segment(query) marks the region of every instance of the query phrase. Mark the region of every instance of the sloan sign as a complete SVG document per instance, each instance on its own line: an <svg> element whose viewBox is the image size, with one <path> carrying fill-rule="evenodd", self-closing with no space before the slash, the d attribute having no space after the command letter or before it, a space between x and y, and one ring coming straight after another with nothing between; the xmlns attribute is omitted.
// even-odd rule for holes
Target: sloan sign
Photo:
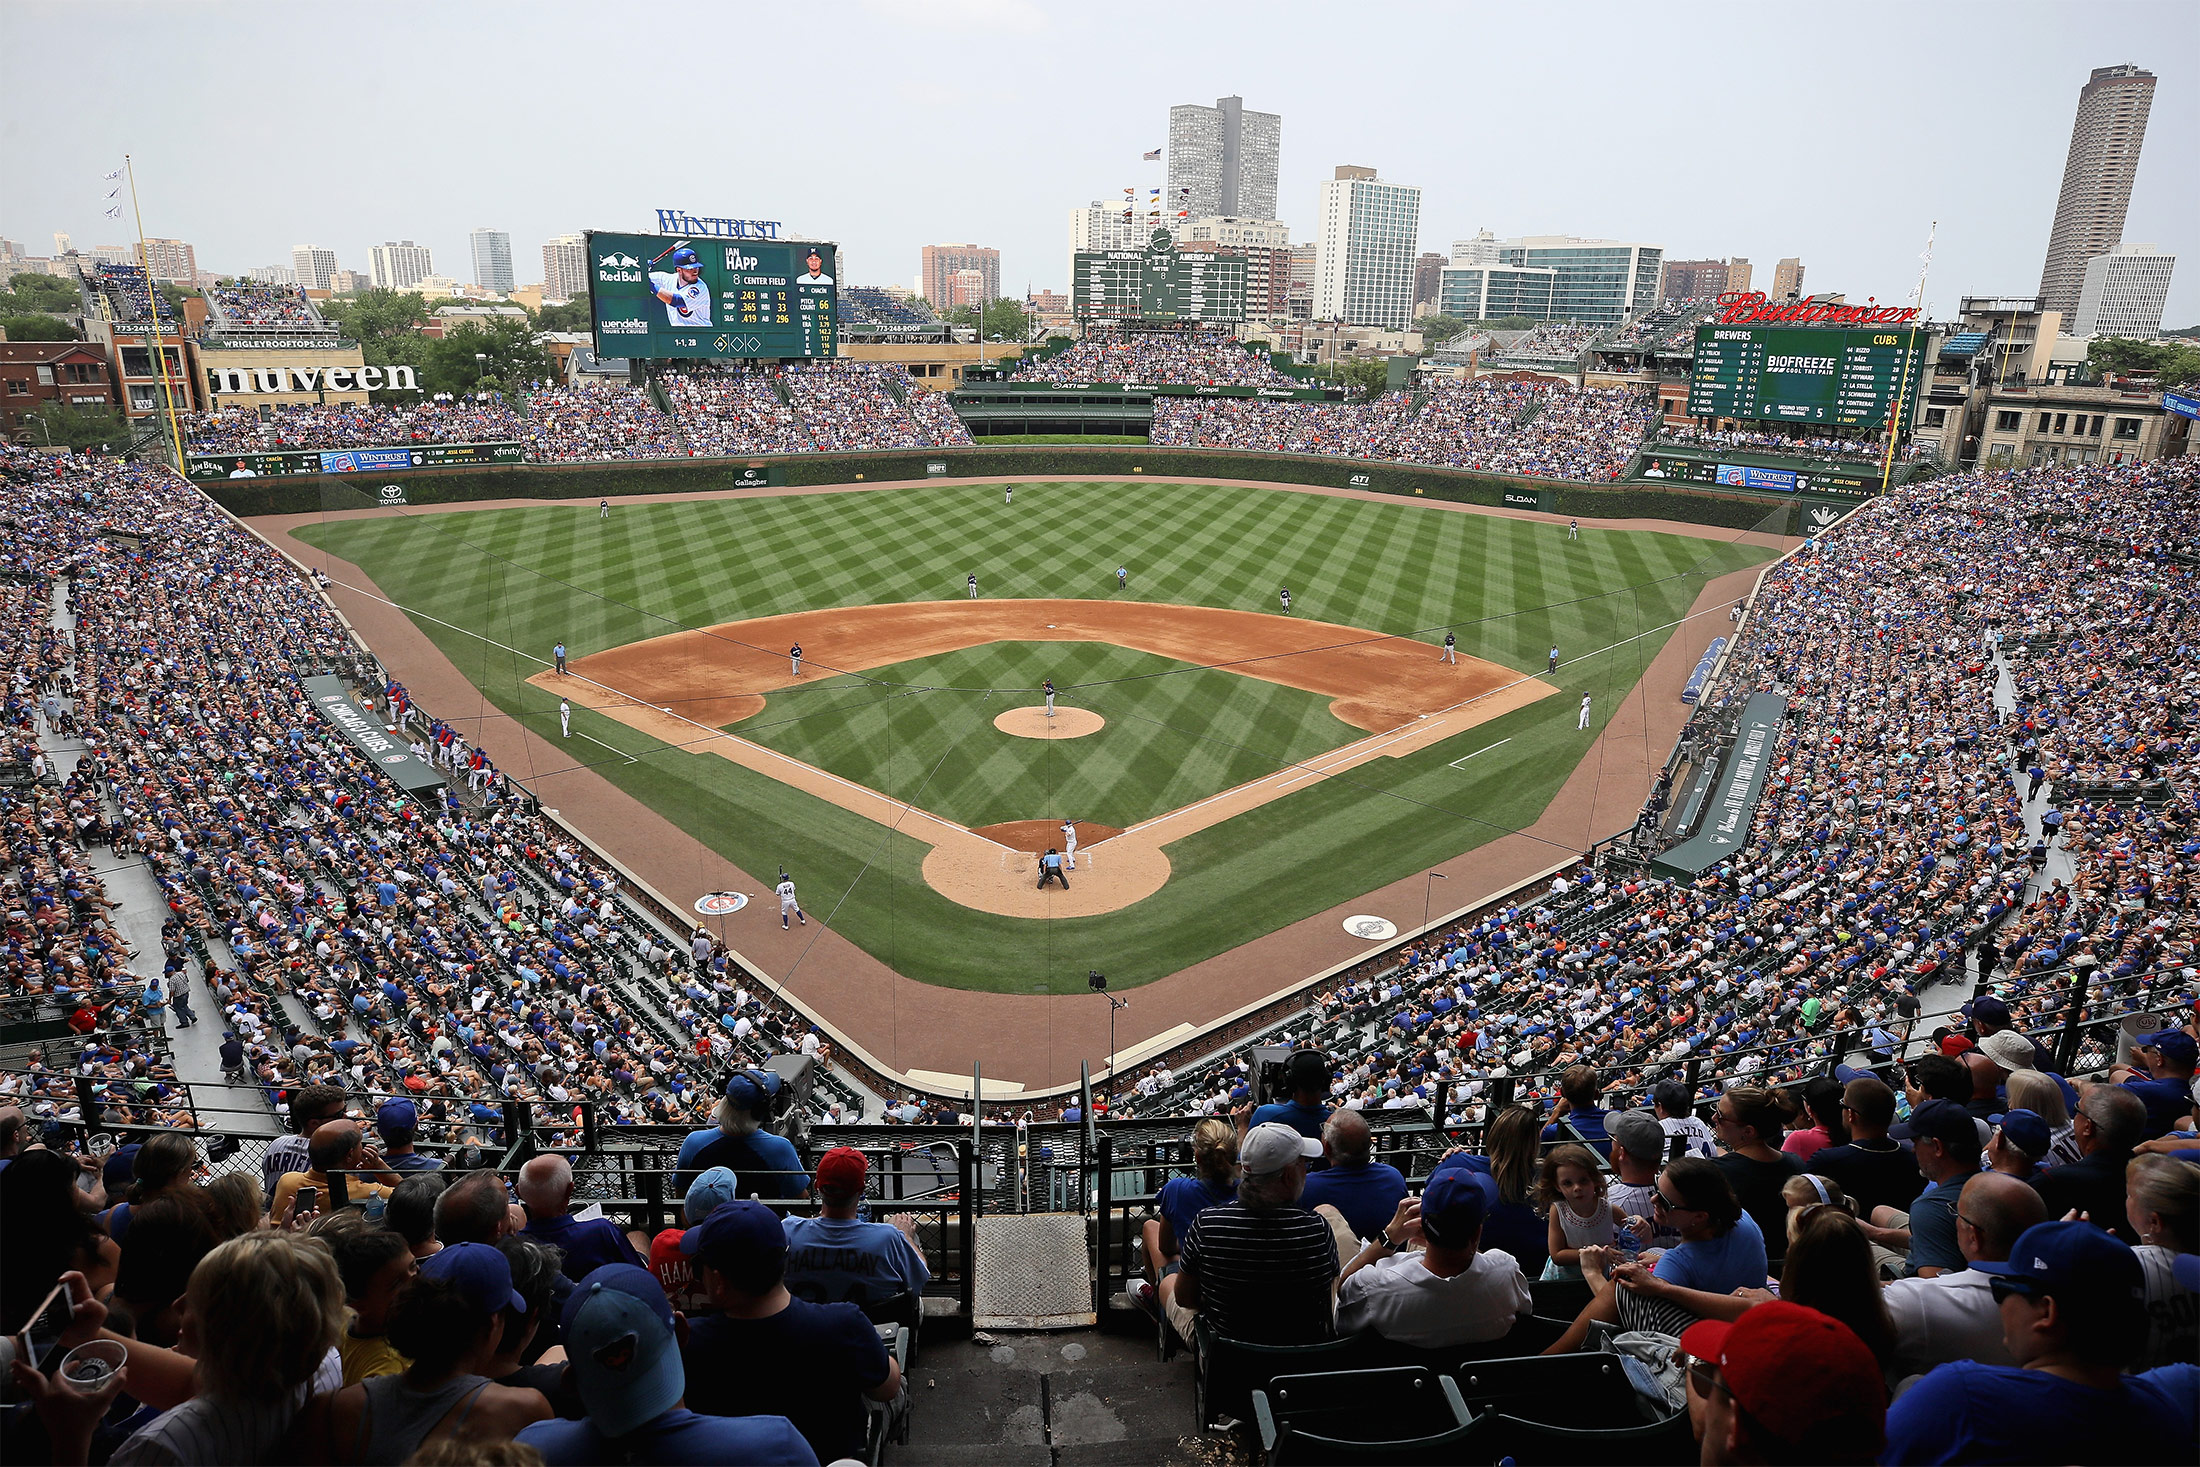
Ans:
<svg viewBox="0 0 2200 1467"><path fill-rule="evenodd" d="M409 366L376 367L372 366L275 366L259 368L219 367L207 369L208 392L218 395L302 393L332 391L417 390L415 369Z"/></svg>

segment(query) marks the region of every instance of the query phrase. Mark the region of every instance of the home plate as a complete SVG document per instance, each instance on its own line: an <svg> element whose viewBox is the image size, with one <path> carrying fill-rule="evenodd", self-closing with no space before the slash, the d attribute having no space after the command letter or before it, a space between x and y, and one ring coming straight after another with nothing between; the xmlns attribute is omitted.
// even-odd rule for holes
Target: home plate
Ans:
<svg viewBox="0 0 2200 1467"><path fill-rule="evenodd" d="M1357 915L1345 918L1342 924L1345 931L1354 936L1372 942L1385 941L1397 935L1398 928L1388 920L1372 915Z"/></svg>

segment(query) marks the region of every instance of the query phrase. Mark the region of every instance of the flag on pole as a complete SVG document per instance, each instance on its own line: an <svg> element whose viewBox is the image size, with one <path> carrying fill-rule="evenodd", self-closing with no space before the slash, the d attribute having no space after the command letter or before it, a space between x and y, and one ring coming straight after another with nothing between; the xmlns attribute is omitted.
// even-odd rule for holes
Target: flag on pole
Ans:
<svg viewBox="0 0 2200 1467"><path fill-rule="evenodd" d="M103 175L104 181L115 181L123 178L123 170L117 169Z"/></svg>
<svg viewBox="0 0 2200 1467"><path fill-rule="evenodd" d="M122 210L119 204L105 210L104 213L107 218L119 219L122 215Z"/></svg>
<svg viewBox="0 0 2200 1467"><path fill-rule="evenodd" d="M1156 149L1142 154L1142 161L1160 161L1162 157L1162 153L1160 149Z"/></svg>

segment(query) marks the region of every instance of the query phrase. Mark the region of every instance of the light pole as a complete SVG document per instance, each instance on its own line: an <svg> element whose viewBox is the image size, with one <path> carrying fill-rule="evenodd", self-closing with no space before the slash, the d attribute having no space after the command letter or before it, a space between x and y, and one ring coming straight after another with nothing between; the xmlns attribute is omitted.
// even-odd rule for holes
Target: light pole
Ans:
<svg viewBox="0 0 2200 1467"><path fill-rule="evenodd" d="M475 352L474 356L477 363L477 397L481 392L481 385L486 373L486 364L489 359L488 354L481 352Z"/></svg>
<svg viewBox="0 0 2200 1467"><path fill-rule="evenodd" d="M1115 1079L1114 1072L1116 1047L1115 1026L1116 1011L1130 1007L1130 1001L1126 998L1119 998L1107 992L1107 980L1104 973L1096 969L1088 971L1088 982L1091 989L1106 998L1110 1006L1110 1016L1109 1057L1107 1071L1108 1081L1111 1085Z"/></svg>
<svg viewBox="0 0 2200 1467"><path fill-rule="evenodd" d="M1432 868L1426 873L1427 877L1424 883L1424 917L1422 928L1424 935L1428 925L1430 902L1434 879L1449 879L1443 873L1436 871Z"/></svg>

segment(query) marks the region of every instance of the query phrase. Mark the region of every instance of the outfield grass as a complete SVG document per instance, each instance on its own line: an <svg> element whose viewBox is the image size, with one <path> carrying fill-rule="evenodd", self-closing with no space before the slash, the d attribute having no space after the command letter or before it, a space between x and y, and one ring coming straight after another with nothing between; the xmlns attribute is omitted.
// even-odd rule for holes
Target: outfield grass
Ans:
<svg viewBox="0 0 2200 1467"><path fill-rule="evenodd" d="M764 711L730 728L776 750L971 827L1018 820L1076 818L1126 828L1365 735L1329 713L1329 698L1253 678L1100 643L1019 642L990 644L803 686L795 695L773 694ZM1035 689L1050 677L1064 690L1063 704L1092 709L1108 720L1100 732L1071 741L1036 740L1002 733L991 722L1001 712L1039 702ZM1204 736L1216 728L1238 731L1234 741ZM942 689L911 697L908 686Z"/></svg>
<svg viewBox="0 0 2200 1467"><path fill-rule="evenodd" d="M811 909L898 970L925 981L1004 991L1070 991L1097 965L1123 988L1149 981L1534 822L1628 688L1709 578L1768 558L1765 550L1684 536L1588 530L1574 543L1555 525L1414 506L1236 487L1137 482L1020 485L1011 508L996 485L941 484L902 490L622 505L600 522L592 505L389 516L308 526L299 537L361 565L497 706L555 735L555 697L523 684L562 639L576 656L688 627L821 607L960 597L971 572L987 596L1114 596L1114 567L1127 564L1138 599L1273 611L1277 586L1291 586L1296 614L1438 642L1450 626L1462 652L1538 674L1554 641L1569 664L1554 678L1569 696L1548 698L1410 757L1377 759L1341 779L1321 781L1168 847L1174 876L1157 895L1110 916L1046 922L978 914L931 893L918 871L927 846L721 759L669 748L610 720L576 710L574 727L638 762L594 748L600 771L750 871L796 870ZM1224 676L1235 689L1270 687L1226 674L1192 670L1147 681L1178 704L1168 737L1122 753L1109 799L1169 809L1178 765L1221 760L1200 782L1279 765L1320 726L1300 702L1207 706L1197 680ZM941 812L919 758L898 750L883 768L890 793ZM835 733L822 722L804 733L759 736L808 740L825 765L858 758L860 732ZM950 739L964 693L912 696ZM957 801L980 810L988 775L981 766L949 773ZM1579 693L1595 695L1591 731L1575 731ZM995 683L1030 702L1028 668ZM1454 770L1450 762L1504 738L1510 741ZM1038 817L1019 794L1003 819Z"/></svg>

